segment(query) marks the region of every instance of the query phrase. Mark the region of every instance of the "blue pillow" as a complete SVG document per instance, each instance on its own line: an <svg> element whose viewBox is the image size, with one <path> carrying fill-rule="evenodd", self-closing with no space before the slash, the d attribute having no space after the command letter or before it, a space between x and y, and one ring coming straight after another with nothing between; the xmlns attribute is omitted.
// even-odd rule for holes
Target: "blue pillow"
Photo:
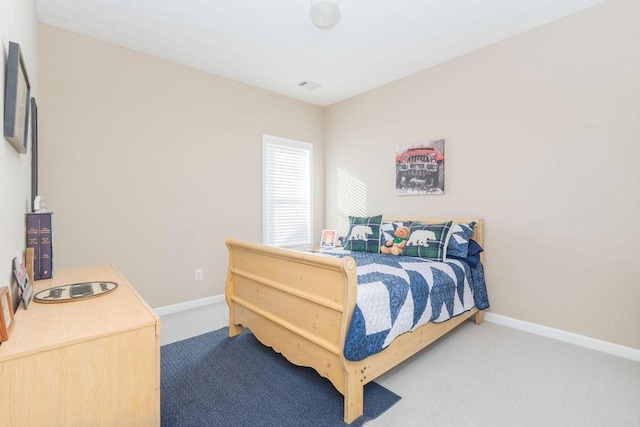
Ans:
<svg viewBox="0 0 640 427"><path fill-rule="evenodd" d="M346 241L344 248L345 250L365 252L378 253L380 245L380 229L382 222L382 215L370 217L355 217L349 216L350 226L349 233L347 234Z"/></svg>
<svg viewBox="0 0 640 427"><path fill-rule="evenodd" d="M449 237L449 232L452 225L452 220L446 223L436 224L425 224L417 222L413 223L410 227L411 232L408 240L403 252L403 256L410 256L424 258L437 261L442 261L446 258L447 241Z"/></svg>
<svg viewBox="0 0 640 427"><path fill-rule="evenodd" d="M471 239L469 241L469 247L467 255L469 256L474 255L478 255L482 252L484 251L484 250L481 245L478 244L475 240Z"/></svg>
<svg viewBox="0 0 640 427"><path fill-rule="evenodd" d="M466 257L452 256L449 258L465 260L473 267L477 267L480 262L480 253L483 252L483 248L474 240L470 239L469 242L469 247L468 252Z"/></svg>
<svg viewBox="0 0 640 427"><path fill-rule="evenodd" d="M469 240L472 236L475 225L475 221L470 223L454 223L450 230L451 235L448 243L446 252L448 257L459 257L463 258L467 257L467 254L469 246Z"/></svg>

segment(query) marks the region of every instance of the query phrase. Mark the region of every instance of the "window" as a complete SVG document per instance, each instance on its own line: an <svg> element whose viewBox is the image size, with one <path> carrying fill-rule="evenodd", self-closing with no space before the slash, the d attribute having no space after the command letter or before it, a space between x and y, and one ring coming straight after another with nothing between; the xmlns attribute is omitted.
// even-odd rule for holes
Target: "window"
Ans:
<svg viewBox="0 0 640 427"><path fill-rule="evenodd" d="M267 135L263 135L263 242L268 245L291 248L309 249L312 239L311 224L311 174L312 144Z"/></svg>

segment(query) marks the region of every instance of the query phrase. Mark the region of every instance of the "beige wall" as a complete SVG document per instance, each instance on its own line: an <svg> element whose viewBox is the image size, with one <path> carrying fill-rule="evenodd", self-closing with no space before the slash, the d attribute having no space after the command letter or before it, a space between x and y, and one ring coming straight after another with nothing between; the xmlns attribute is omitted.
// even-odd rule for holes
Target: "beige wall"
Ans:
<svg viewBox="0 0 640 427"><path fill-rule="evenodd" d="M346 214L367 212L398 216L442 217L481 216L486 219L487 274L492 312L640 349L640 285L640 271L634 266L640 232L640 168L636 167L640 148L640 53L635 18L640 15L639 4L633 0L611 0L606 3L327 108L316 107L45 25L39 26L41 188L55 214L56 268L112 262L131 280L151 305L157 307L222 293L227 259L222 239L229 235L253 241L261 241L261 134L266 133L315 143L315 229L343 226ZM446 192L445 196L395 197L394 148L436 138L446 138ZM359 194L338 200L339 181ZM193 281L193 269L205 268L205 281Z"/></svg>
<svg viewBox="0 0 640 427"><path fill-rule="evenodd" d="M613 0L327 108L325 114L327 227L338 227L349 213L336 194L343 177L349 177L366 190L366 212L394 216L445 217L481 216L486 219L486 262L491 312L640 349L640 271L637 258L640 235L640 53L640 1ZM440 196L395 197L394 151L397 146L440 138L446 138L446 195Z"/></svg>
<svg viewBox="0 0 640 427"><path fill-rule="evenodd" d="M15 286L11 270L11 262L14 257L22 257L25 245L24 222L24 213L30 210L31 178L31 144L29 135L28 150L27 154L20 154L2 136L0 146L0 287L11 286L14 304L18 302L17 286ZM2 0L0 4L0 37L2 41L2 64L0 70L0 119L4 130L4 101L6 62L10 40L20 45L31 84L31 95L38 98L37 16L35 0Z"/></svg>
<svg viewBox="0 0 640 427"><path fill-rule="evenodd" d="M227 262L224 238L228 236L254 241L262 240L262 133L314 143L315 229L320 230L324 222L323 153L323 112L321 108L42 24L39 28L41 80L40 116L41 124L41 188L54 215L55 268L114 263L154 308L223 293ZM194 281L195 268L204 268L204 281Z"/></svg>

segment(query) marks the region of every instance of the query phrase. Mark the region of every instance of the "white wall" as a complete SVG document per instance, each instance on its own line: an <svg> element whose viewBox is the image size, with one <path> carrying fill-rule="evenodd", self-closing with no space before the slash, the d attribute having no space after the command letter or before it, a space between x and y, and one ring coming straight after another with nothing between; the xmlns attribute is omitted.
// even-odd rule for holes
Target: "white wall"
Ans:
<svg viewBox="0 0 640 427"><path fill-rule="evenodd" d="M0 287L12 285L14 306L19 300L11 269L11 264L14 257L22 257L25 246L24 214L30 210L31 178L31 144L29 140L28 154L19 154L8 141L3 138L0 145ZM0 116L4 127L4 98L6 63L9 41L20 44L30 80L32 95L37 98L38 94L37 31L37 16L35 0L3 0L0 4L0 36L2 40L3 65L0 69Z"/></svg>
<svg viewBox="0 0 640 427"><path fill-rule="evenodd" d="M352 206L342 205L338 195L339 177L346 176L366 191L366 213L393 216L434 217L484 217L486 221L486 263L490 302L494 313L640 349L640 271L637 260L640 237L640 83L640 3L636 0L612 0L327 108L325 112L327 227L340 227ZM395 147L441 138L446 140L446 195L395 197Z"/></svg>

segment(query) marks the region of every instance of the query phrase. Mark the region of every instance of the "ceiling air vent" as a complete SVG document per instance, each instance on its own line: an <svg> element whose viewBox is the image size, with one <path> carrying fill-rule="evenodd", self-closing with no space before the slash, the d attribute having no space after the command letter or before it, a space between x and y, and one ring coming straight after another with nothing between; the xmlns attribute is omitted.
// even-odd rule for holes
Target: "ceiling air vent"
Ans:
<svg viewBox="0 0 640 427"><path fill-rule="evenodd" d="M307 80L304 80L299 83L298 82L298 86L311 90L313 90L317 89L321 87L321 85Z"/></svg>

